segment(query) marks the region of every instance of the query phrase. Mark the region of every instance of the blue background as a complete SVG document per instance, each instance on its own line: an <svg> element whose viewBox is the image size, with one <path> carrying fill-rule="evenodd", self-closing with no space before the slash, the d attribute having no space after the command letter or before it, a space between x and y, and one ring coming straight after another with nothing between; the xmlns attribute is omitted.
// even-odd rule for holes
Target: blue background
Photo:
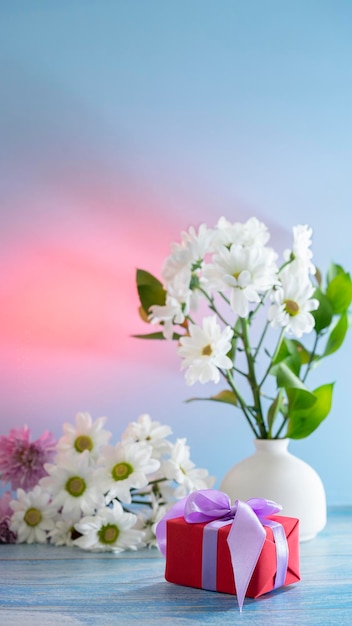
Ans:
<svg viewBox="0 0 352 626"><path fill-rule="evenodd" d="M210 403L184 404L189 395L209 395L209 388L186 388L173 345L139 342L130 335L148 330L138 317L134 273L138 266L158 274L172 242L179 240L180 231L205 221L211 227L222 214L234 222L255 215L267 223L272 233L271 243L280 251L290 245L292 225L305 222L313 227L314 262L325 272L333 259L351 270L352 58L352 4L346 0L275 1L137 0L130 2L101 0L17 1L0 2L1 139L0 334L2 355L0 378L1 435L26 422L36 437L47 427L59 438L63 421L72 421L78 411L89 411L94 418L105 414L115 442L128 423L143 412L173 427L174 436L187 437L194 462L220 479L228 468L253 450L252 435L241 416L228 407ZM351 473L351 336L342 348L313 374L316 385L336 380L334 404L330 416L309 439L290 443L290 450L314 466L324 480L329 504L352 504Z"/></svg>

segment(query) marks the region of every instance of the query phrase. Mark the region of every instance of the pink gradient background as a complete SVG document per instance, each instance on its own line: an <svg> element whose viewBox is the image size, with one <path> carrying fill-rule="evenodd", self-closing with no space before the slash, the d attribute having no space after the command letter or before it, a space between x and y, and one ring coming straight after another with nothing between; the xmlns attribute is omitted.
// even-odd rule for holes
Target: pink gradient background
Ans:
<svg viewBox="0 0 352 626"><path fill-rule="evenodd" d="M128 423L144 412L173 428L174 436L188 437L194 461L220 478L231 465L252 451L251 434L241 417L228 408L209 403L185 404L189 396L211 394L210 387L186 388L173 345L133 339L132 334L149 331L138 315L138 301L134 280L137 266L158 274L171 245L189 225L205 222L211 227L222 214L235 221L255 215L267 223L278 251L290 246L292 225L307 222L313 227L315 262L325 271L332 259L352 268L351 245L351 84L349 63L352 47L347 26L352 10L342 3L338 14L326 3L297 3L285 11L278 2L242 4L224 1L220 12L215 2L143 3L64 1L46 5L36 1L0 4L2 98L0 104L1 143L0 230L0 435L26 422L36 437L46 428L59 438L64 421L72 421L78 411L89 411L94 418L105 414L115 442ZM352 504L350 442L352 431L350 415L350 367L351 340L316 373L316 384L337 380L333 413L315 434L303 442L292 442L290 449L320 471L331 504Z"/></svg>

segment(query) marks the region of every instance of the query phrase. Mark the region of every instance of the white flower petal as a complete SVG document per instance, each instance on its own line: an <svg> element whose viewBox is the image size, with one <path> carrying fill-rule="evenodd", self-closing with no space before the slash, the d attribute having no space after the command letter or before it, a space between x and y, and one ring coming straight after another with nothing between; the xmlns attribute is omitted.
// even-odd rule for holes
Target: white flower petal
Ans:
<svg viewBox="0 0 352 626"><path fill-rule="evenodd" d="M181 369L187 369L185 376L187 384L191 385L198 381L204 383L211 381L217 383L220 379L219 367L223 367L228 370L232 365L231 360L226 358L227 353L231 350L231 341L233 334L232 328L228 327L222 331L215 316L204 317L202 328L193 324L189 326L190 337L181 337L178 352L182 359L181 365Z"/></svg>

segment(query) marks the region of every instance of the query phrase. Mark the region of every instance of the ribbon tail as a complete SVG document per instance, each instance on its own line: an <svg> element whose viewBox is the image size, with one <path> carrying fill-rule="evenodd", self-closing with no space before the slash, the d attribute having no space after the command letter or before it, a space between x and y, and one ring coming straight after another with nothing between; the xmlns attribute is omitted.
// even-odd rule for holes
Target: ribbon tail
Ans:
<svg viewBox="0 0 352 626"><path fill-rule="evenodd" d="M266 533L261 523L256 515L249 505L241 501L237 501L237 511L229 534L227 540L229 547L234 576L237 598L240 611L242 611L245 595L255 567L259 558L266 537Z"/></svg>

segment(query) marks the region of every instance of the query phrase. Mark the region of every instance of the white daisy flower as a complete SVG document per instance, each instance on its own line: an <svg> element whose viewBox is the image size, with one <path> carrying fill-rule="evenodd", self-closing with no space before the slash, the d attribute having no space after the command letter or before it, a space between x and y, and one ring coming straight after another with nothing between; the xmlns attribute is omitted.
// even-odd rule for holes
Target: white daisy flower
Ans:
<svg viewBox="0 0 352 626"><path fill-rule="evenodd" d="M194 463L190 459L190 449L186 442L186 438L181 439L177 439L174 445L169 459L164 462L163 467L166 477L175 481L180 485L175 490L174 494L176 498L181 498L193 491L197 490L210 488L214 483L215 479L208 475L207 469L196 468Z"/></svg>
<svg viewBox="0 0 352 626"><path fill-rule="evenodd" d="M81 521L75 525L76 530L83 535L74 541L74 545L76 545L83 549L95 551L112 551L116 553L129 549L134 550L143 546L143 542L144 532L133 528L136 522L136 516L131 513L126 513L119 502L115 501L111 507L106 507L100 508L94 516L87 516L81 519Z"/></svg>
<svg viewBox="0 0 352 626"><path fill-rule="evenodd" d="M163 518L167 511L167 505L161 505L156 501L152 503L152 508L146 507L146 510L140 511L137 515L137 520L134 528L144 531L144 535L143 542L148 547L157 547L156 534L156 527L159 521Z"/></svg>
<svg viewBox="0 0 352 626"><path fill-rule="evenodd" d="M215 231L202 224L197 232L192 225L187 232L181 232L181 243L173 243L171 255L165 260L162 270L162 275L167 293L165 305L154 305L150 307L149 321L153 324L162 324L164 339L171 339L174 331L173 326L183 324L187 316L191 310L197 310L199 298L203 297L201 293L197 288L200 283L206 289L206 282L202 276L202 269L204 265L206 255L213 250L212 244Z"/></svg>
<svg viewBox="0 0 352 626"><path fill-rule="evenodd" d="M171 442L167 441L166 439L172 432L171 428L166 425L162 425L157 421L152 421L151 417L147 414L141 414L136 422L131 422L125 431L122 435L122 441L127 442L144 442L151 446L153 451L152 454L153 458L159 458L170 450L172 446Z"/></svg>
<svg viewBox="0 0 352 626"><path fill-rule="evenodd" d="M50 494L42 489L38 484L34 489L27 493L22 489L17 489L17 499L12 501L10 505L14 512L11 518L10 527L11 531L17 533L17 542L20 543L46 543L48 534L54 527L54 518L57 513L57 508L50 503Z"/></svg>
<svg viewBox="0 0 352 626"><path fill-rule="evenodd" d="M316 269L311 261L313 254L310 248L311 244L312 230L308 225L297 225L293 227L293 243L292 250L286 250L284 253L284 257L287 262L292 259L292 265L299 271L304 271L304 270L313 275L316 273Z"/></svg>
<svg viewBox="0 0 352 626"><path fill-rule="evenodd" d="M159 469L161 463L156 459L152 458L153 448L143 442L132 443L126 442L119 442L115 447L111 446L106 446L102 452L101 463L102 467L98 468L96 472L96 479L100 489L105 495L106 504L115 498L117 498L125 503L131 503L131 497L130 488L140 489L148 485L148 476Z"/></svg>
<svg viewBox="0 0 352 626"><path fill-rule="evenodd" d="M173 243L171 247L171 255L165 259L162 267L161 274L164 281L167 286L173 282L175 278L181 276L182 278L181 283L183 283L188 290L191 277L191 250L181 243Z"/></svg>
<svg viewBox="0 0 352 626"><path fill-rule="evenodd" d="M272 298L272 304L268 311L268 319L272 327L284 327L287 333L294 335L299 338L305 333L311 332L314 327L315 321L310 311L317 309L319 305L319 300L312 298L314 287L307 278L305 273L301 274L291 269L291 264L284 268L280 274L280 285L273 291Z"/></svg>
<svg viewBox="0 0 352 626"><path fill-rule="evenodd" d="M277 267L275 261L277 256L273 249L258 246L244 247L237 245L232 245L230 249L223 246L213 258L213 263L205 268L205 275L209 282L209 288L230 293L230 302L233 312L241 317L246 317L249 312L249 303L259 303L261 294L272 288L277 281Z"/></svg>
<svg viewBox="0 0 352 626"><path fill-rule="evenodd" d="M203 318L203 327L201 328L192 323L189 327L190 336L181 337L178 349L178 353L183 360L181 366L181 370L187 368L185 375L187 384L191 385L198 381L204 383L211 381L218 383L220 379L219 369L230 369L233 365L230 359L227 355L231 348L231 340L233 336L233 331L230 327L226 327L222 332L215 315Z"/></svg>
<svg viewBox="0 0 352 626"><path fill-rule="evenodd" d="M168 340L172 339L174 331L174 325L176 324L181 325L185 320L184 310L181 303L171 296L167 294L165 305L152 305L150 308L150 313L148 317L151 324L162 324L163 328L162 327L163 336Z"/></svg>
<svg viewBox="0 0 352 626"><path fill-rule="evenodd" d="M104 502L103 496L99 490L98 486L95 479L95 470L90 466L89 459L89 452L86 450L77 456L67 457L61 461L60 465L50 464L44 465L48 475L40 480L40 484L46 488L52 495L53 503L58 510L62 508L62 516L69 519L80 517L81 513L86 514L91 513Z"/></svg>
<svg viewBox="0 0 352 626"><path fill-rule="evenodd" d="M167 286L174 281L175 277L181 273L188 277L188 287L190 283L192 273L198 273L202 266L205 258L208 253L212 251L212 244L214 237L214 230L208 228L204 223L198 228L198 233L192 225L187 232L181 232L181 243L173 243L171 249L171 255L165 260L162 270L162 275Z"/></svg>
<svg viewBox="0 0 352 626"><path fill-rule="evenodd" d="M207 254L213 250L213 245L215 234L214 228L209 228L204 223L199 226L198 231L192 226L187 231L181 232L181 238L182 244L186 246L190 251L190 256L193 264L200 264Z"/></svg>
<svg viewBox="0 0 352 626"><path fill-rule="evenodd" d="M53 529L48 533L48 538L51 544L58 546L72 546L74 538L77 537L78 534L74 527L75 519L65 519L61 517L55 521L55 525ZM76 521L77 523L80 519L80 515Z"/></svg>
<svg viewBox="0 0 352 626"><path fill-rule="evenodd" d="M268 229L266 225L255 217L251 217L245 222L243 226L244 234L244 246L263 246L267 243L270 238L270 234Z"/></svg>
<svg viewBox="0 0 352 626"><path fill-rule="evenodd" d="M111 436L111 432L103 429L106 419L105 417L101 417L93 421L89 413L78 413L76 416L76 425L65 423L63 427L64 434L58 442L57 447L58 454L55 460L59 462L66 455L78 455L87 450L89 453L90 460L94 463L98 457L102 446L107 444Z"/></svg>
<svg viewBox="0 0 352 626"><path fill-rule="evenodd" d="M216 228L216 240L217 248L222 245L223 245L229 248L232 245L243 245L244 239L243 224L239 222L232 223L227 219L225 217L221 217L218 221Z"/></svg>
<svg viewBox="0 0 352 626"><path fill-rule="evenodd" d="M222 216L217 223L216 240L216 244L222 244L229 247L233 244L247 247L256 246L264 246L268 241L270 237L270 234L265 224L254 217L250 218L245 223L237 222L232 223Z"/></svg>

